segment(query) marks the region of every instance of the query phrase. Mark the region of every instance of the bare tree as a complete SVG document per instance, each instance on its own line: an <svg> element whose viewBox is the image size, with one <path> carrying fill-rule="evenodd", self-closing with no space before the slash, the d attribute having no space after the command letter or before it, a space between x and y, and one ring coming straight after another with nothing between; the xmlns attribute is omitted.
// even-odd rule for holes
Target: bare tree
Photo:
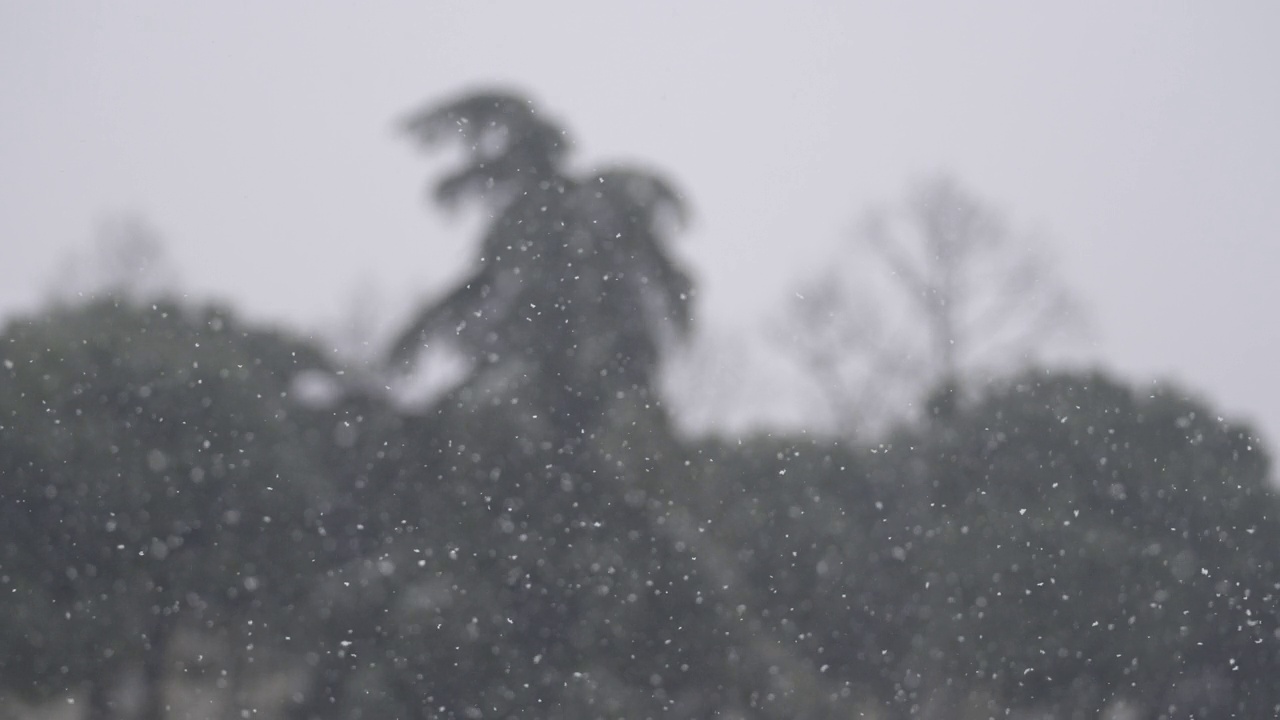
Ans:
<svg viewBox="0 0 1280 720"><path fill-rule="evenodd" d="M854 235L847 268L841 263L800 289L784 316L791 351L814 381L823 387L837 432L863 435L906 415L924 397L1029 361L1050 341L1079 328L1075 305L1032 235L1011 230L998 211L943 174L913 185L901 206L867 210Z"/></svg>

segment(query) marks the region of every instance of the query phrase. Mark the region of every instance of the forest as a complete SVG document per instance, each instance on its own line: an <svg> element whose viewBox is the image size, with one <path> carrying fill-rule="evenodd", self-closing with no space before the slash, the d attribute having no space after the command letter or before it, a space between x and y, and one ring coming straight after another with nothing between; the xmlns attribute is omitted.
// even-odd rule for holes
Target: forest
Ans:
<svg viewBox="0 0 1280 720"><path fill-rule="evenodd" d="M351 366L305 333L250 323L229 306L134 294L128 286L60 301L5 322L0 341L0 717L115 719L767 718L1199 720L1280 716L1280 516L1268 455L1250 428L1220 415L1208 401L1171 384L1135 384L1104 369L1062 369L1028 359L1070 302L1046 266L1008 242L1012 230L953 178L925 179L898 213L871 213L859 228L868 263L903 297L901 316L877 315L866 285L848 283L838 268L799 291L783 322L792 360L822 389L821 428L689 432L675 407L701 402L700 384L666 382L664 365L695 332L695 275L671 250L691 203L673 180L646 166L577 164L569 129L517 92L478 89L425 106L400 128L421 147L456 152L431 186L434 205L479 207L485 219L469 274L422 306L370 365ZM466 371L422 401L406 401L399 388L432 370L445 351Z"/></svg>

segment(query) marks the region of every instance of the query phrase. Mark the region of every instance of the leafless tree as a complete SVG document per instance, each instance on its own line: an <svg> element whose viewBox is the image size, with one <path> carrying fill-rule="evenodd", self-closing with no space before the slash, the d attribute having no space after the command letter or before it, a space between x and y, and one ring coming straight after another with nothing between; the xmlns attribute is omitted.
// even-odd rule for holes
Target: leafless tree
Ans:
<svg viewBox="0 0 1280 720"><path fill-rule="evenodd" d="M901 206L869 209L853 234L850 258L802 287L784 314L784 327L793 354L813 380L824 388L837 433L864 435L910 413L927 394L980 379L994 372L1032 361L1048 342L1080 328L1076 306L1032 235L1011 230L999 212L948 176L939 175L913 185Z"/></svg>

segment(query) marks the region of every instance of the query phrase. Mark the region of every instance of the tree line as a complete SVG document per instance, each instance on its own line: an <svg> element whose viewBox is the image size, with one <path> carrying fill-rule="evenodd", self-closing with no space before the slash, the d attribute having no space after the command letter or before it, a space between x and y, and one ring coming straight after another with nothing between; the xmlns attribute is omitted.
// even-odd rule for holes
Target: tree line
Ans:
<svg viewBox="0 0 1280 720"><path fill-rule="evenodd" d="M320 347L285 330L254 327L224 308L111 294L10 320L0 340L0 714L59 704L83 718L260 717L291 718L671 717L886 718L1086 717L1197 718L1264 717L1280 713L1276 496L1265 451L1251 432L1174 386L1133 386L1105 373L1024 369L984 383L963 370L967 348L945 342L963 319L936 282L920 296L945 351L921 376L922 413L898 417L875 436L763 433L739 439L680 435L657 387L664 356L690 332L693 280L668 251L686 206L671 180L634 166L576 169L567 130L521 95L492 91L467 94L413 113L404 130L424 146L460 146L463 162L434 186L440 203L480 202L489 220L471 274L415 316L388 351L382 376L418 373L442 347L466 361L467 376L425 406L406 408L374 382L347 382ZM906 262L880 229L877 250L892 263ZM963 211L940 237L982 217Z"/></svg>

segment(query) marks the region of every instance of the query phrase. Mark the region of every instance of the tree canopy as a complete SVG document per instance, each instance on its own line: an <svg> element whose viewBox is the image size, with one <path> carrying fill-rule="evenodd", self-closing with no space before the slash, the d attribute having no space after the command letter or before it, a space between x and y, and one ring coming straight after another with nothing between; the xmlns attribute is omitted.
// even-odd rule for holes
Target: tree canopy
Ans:
<svg viewBox="0 0 1280 720"><path fill-rule="evenodd" d="M291 378L305 369L325 366L309 346L269 332L245 329L223 310L186 308L172 303L144 305L109 297L84 306L60 308L41 316L11 323L0 339L4 363L0 385L0 466L5 501L0 507L0 561L7 581L29 595L2 594L10 639L0 664L11 682L15 673L32 673L24 690L38 696L89 682L92 710L100 712L123 675L140 666L147 668L149 717L159 717L158 689L175 635L183 630L224 632L253 617L264 631L287 616L274 604L300 600L306 585L300 565L316 559L308 539L318 526L322 504L311 504L332 490L311 458L297 425L304 410L290 400Z"/></svg>
<svg viewBox="0 0 1280 720"><path fill-rule="evenodd" d="M454 343L472 359L474 376L483 376L495 392L507 397L520 396L541 414L565 423L598 417L624 393L652 403L661 346L686 335L690 327L691 278L668 253L668 237L684 218L685 204L673 185L655 173L625 166L577 173L567 165L569 145L565 132L518 95L482 91L431 107L412 116L405 127L416 140L432 148L450 141L463 145L464 163L437 182L435 195L441 202L454 203L469 198L484 202L494 218L485 229L474 271L448 294L422 311L393 347L392 360L411 361L427 343Z"/></svg>

